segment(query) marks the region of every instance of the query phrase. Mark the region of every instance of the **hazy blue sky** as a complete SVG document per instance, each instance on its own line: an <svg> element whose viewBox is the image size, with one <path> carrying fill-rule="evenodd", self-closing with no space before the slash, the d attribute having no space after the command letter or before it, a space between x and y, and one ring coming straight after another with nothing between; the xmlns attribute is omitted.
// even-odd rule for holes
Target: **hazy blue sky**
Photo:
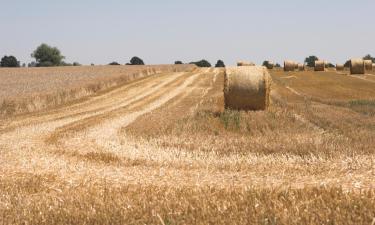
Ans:
<svg viewBox="0 0 375 225"><path fill-rule="evenodd" d="M113 60L125 64L134 55L140 56L149 64L172 63L176 60L187 62L204 58L214 63L219 58L232 65L237 59L245 59L260 63L266 58L280 63L285 59L289 59L302 61L305 56L312 54L333 62L343 62L350 57L361 57L368 53L375 55L375 0L271 0L267 1L235 0L228 1L212 0L191 0L187 1L173 0L134 0L130 1L124 0L66 0L62 1L40 0L0 0L0 55L9 54L15 55L23 62L31 62L30 54L39 44L44 43L59 47L68 62L76 61L86 64L106 64Z"/></svg>

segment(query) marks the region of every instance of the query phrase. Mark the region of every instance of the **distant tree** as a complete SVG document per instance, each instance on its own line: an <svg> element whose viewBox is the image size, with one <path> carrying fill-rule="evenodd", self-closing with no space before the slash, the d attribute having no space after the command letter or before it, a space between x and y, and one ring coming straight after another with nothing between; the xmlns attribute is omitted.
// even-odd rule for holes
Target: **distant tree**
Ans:
<svg viewBox="0 0 375 225"><path fill-rule="evenodd" d="M73 62L73 66L81 66L81 64L77 62Z"/></svg>
<svg viewBox="0 0 375 225"><path fill-rule="evenodd" d="M175 64L176 65L183 64L183 62L181 61L175 61L174 65Z"/></svg>
<svg viewBox="0 0 375 225"><path fill-rule="evenodd" d="M194 64L199 67L211 67L211 65L207 60L203 59L201 60L196 62L192 62L188 64Z"/></svg>
<svg viewBox="0 0 375 225"><path fill-rule="evenodd" d="M64 61L62 61L59 66L67 67L68 66L73 66L73 64L72 63L68 63Z"/></svg>
<svg viewBox="0 0 375 225"><path fill-rule="evenodd" d="M273 65L271 65L269 61L267 61L267 60L263 62L262 65L263 66L269 69L271 69L275 66Z"/></svg>
<svg viewBox="0 0 375 225"><path fill-rule="evenodd" d="M28 67L36 67L36 62L32 62L28 64Z"/></svg>
<svg viewBox="0 0 375 225"><path fill-rule="evenodd" d="M369 53L368 55L367 55L364 57L362 58L365 60L371 60L374 64L375 62L375 58L370 55Z"/></svg>
<svg viewBox="0 0 375 225"><path fill-rule="evenodd" d="M225 65L223 61L222 60L218 60L215 66L216 68L220 68L225 67Z"/></svg>
<svg viewBox="0 0 375 225"><path fill-rule="evenodd" d="M344 67L350 67L350 60L347 60L344 65Z"/></svg>
<svg viewBox="0 0 375 225"><path fill-rule="evenodd" d="M95 64L93 63L91 63L91 66L95 66Z"/></svg>
<svg viewBox="0 0 375 225"><path fill-rule="evenodd" d="M107 65L121 65L117 62L112 62Z"/></svg>
<svg viewBox="0 0 375 225"><path fill-rule="evenodd" d="M55 47L52 47L46 44L41 44L31 55L32 57L36 59L36 66L38 67L42 67L59 66L64 63L62 61L65 57L61 55L61 53L59 49Z"/></svg>
<svg viewBox="0 0 375 225"><path fill-rule="evenodd" d="M315 61L319 60L318 57L314 56L310 56L305 59L305 63L308 65L306 66L313 67L315 66Z"/></svg>
<svg viewBox="0 0 375 225"><path fill-rule="evenodd" d="M144 61L140 58L136 56L134 57L130 60L130 65L145 65Z"/></svg>
<svg viewBox="0 0 375 225"><path fill-rule="evenodd" d="M3 67L20 67L20 63L17 59L16 57L12 56L5 56L1 59L0 64L0 66Z"/></svg>
<svg viewBox="0 0 375 225"><path fill-rule="evenodd" d="M281 66L278 62L277 64L276 62L275 67L280 68Z"/></svg>
<svg viewBox="0 0 375 225"><path fill-rule="evenodd" d="M335 65L331 63L327 63L326 66L328 68L334 68L335 66Z"/></svg>
<svg viewBox="0 0 375 225"><path fill-rule="evenodd" d="M26 63L24 63L23 62L22 67L26 67Z"/></svg>

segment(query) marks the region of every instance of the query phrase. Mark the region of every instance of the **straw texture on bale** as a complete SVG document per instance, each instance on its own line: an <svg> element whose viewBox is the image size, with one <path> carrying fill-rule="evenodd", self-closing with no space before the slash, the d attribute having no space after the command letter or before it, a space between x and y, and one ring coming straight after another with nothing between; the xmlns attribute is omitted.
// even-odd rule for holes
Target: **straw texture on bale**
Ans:
<svg viewBox="0 0 375 225"><path fill-rule="evenodd" d="M300 71L304 71L305 69L305 68L304 64L298 64L298 70Z"/></svg>
<svg viewBox="0 0 375 225"><path fill-rule="evenodd" d="M372 60L364 60L365 65L365 69L368 71L371 71L373 68Z"/></svg>
<svg viewBox="0 0 375 225"><path fill-rule="evenodd" d="M365 74L365 63L363 59L351 59L350 62L350 73L353 74Z"/></svg>
<svg viewBox="0 0 375 225"><path fill-rule="evenodd" d="M226 69L225 78L224 90L225 108L229 109L240 110L265 110L269 107L270 101L271 82L272 82L271 78L266 68L261 66L256 66L252 67L230 67Z"/></svg>
<svg viewBox="0 0 375 225"><path fill-rule="evenodd" d="M336 71L343 71L344 69L344 65L342 64L336 64Z"/></svg>
<svg viewBox="0 0 375 225"><path fill-rule="evenodd" d="M315 62L314 70L317 71L325 71L325 61L318 60L316 61Z"/></svg>
<svg viewBox="0 0 375 225"><path fill-rule="evenodd" d="M237 66L255 66L255 63L244 61L239 61L237 64Z"/></svg>
<svg viewBox="0 0 375 225"><path fill-rule="evenodd" d="M294 71L296 69L296 65L297 65L294 61L286 60L288 61L284 61L284 71L286 72L290 71Z"/></svg>

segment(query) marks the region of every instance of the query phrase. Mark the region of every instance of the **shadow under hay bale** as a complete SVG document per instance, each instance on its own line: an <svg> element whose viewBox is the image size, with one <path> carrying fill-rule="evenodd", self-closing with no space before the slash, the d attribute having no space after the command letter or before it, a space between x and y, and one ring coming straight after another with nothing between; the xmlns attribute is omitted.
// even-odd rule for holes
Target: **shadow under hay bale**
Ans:
<svg viewBox="0 0 375 225"><path fill-rule="evenodd" d="M224 92L225 108L235 110L266 110L269 106L270 102L270 98L271 84L272 80L266 68L261 66L255 66L253 67L231 67L226 69L225 76Z"/></svg>

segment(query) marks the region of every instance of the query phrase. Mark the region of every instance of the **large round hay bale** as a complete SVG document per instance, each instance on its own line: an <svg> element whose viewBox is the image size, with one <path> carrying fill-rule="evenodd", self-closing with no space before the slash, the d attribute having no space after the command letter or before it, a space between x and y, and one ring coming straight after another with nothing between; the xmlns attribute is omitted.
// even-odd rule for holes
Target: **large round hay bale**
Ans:
<svg viewBox="0 0 375 225"><path fill-rule="evenodd" d="M295 62L290 60L286 60L285 62L284 60L284 70L285 72L294 71L296 68L296 64Z"/></svg>
<svg viewBox="0 0 375 225"><path fill-rule="evenodd" d="M298 70L300 71L304 71L305 69L305 68L304 64L298 64Z"/></svg>
<svg viewBox="0 0 375 225"><path fill-rule="evenodd" d="M342 64L336 64L336 71L343 71L344 69L344 65Z"/></svg>
<svg viewBox="0 0 375 225"><path fill-rule="evenodd" d="M255 66L255 63L244 61L239 61L237 64L237 66Z"/></svg>
<svg viewBox="0 0 375 225"><path fill-rule="evenodd" d="M226 68L224 90L225 108L229 109L240 110L265 110L269 107L270 100L271 82L272 80L266 68L261 66L256 66L252 67L232 67Z"/></svg>
<svg viewBox="0 0 375 225"><path fill-rule="evenodd" d="M365 74L365 63L363 59L351 59L350 62L350 73L353 74Z"/></svg>
<svg viewBox="0 0 375 225"><path fill-rule="evenodd" d="M314 71L325 71L325 61L320 60L316 60L318 61L315 61Z"/></svg>
<svg viewBox="0 0 375 225"><path fill-rule="evenodd" d="M372 60L364 60L365 65L365 69L368 71L371 71L373 69Z"/></svg>

